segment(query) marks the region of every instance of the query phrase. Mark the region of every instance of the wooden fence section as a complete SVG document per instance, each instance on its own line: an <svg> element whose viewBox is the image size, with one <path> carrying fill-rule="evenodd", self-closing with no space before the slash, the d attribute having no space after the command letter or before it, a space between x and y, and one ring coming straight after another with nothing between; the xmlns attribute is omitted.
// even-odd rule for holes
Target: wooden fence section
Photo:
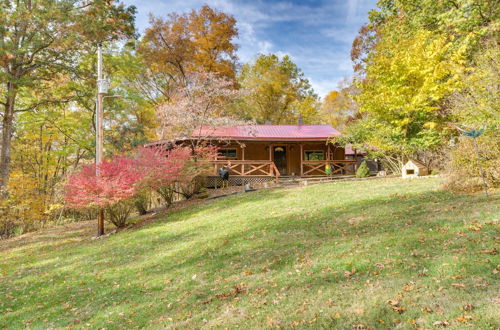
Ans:
<svg viewBox="0 0 500 330"><path fill-rule="evenodd" d="M357 161L355 160L315 160L313 161L303 161L302 163L301 176L326 176L326 166L328 163L331 167L331 175L346 175L355 173Z"/></svg>
<svg viewBox="0 0 500 330"><path fill-rule="evenodd" d="M278 179L280 175L279 171L275 165L274 162L266 160L215 160L210 162L214 167L214 175L218 175L218 171L221 167L225 165L229 167L231 175L235 175L244 177L247 176L249 177L254 176L270 176L275 177L276 183L278 183Z"/></svg>

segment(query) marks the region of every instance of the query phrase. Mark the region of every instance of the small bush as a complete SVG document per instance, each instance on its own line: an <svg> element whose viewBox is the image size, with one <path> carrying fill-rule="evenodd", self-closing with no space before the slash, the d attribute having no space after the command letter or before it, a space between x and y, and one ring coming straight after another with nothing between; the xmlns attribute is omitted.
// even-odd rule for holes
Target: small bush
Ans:
<svg viewBox="0 0 500 330"><path fill-rule="evenodd" d="M187 199L191 198L192 197L196 194L200 192L201 189L205 186L206 182L206 177L204 176L199 175L199 176L194 177L179 183L179 187L180 189L179 193L182 195Z"/></svg>
<svg viewBox="0 0 500 330"><path fill-rule="evenodd" d="M172 183L170 184L164 185L156 189L156 191L161 197L164 203L164 206L168 208L173 202L174 194L176 193L175 190L176 183Z"/></svg>
<svg viewBox="0 0 500 330"><path fill-rule="evenodd" d="M128 217L132 211L135 207L135 204L133 200L124 200L107 207L105 210L108 216L108 220L112 223L118 228L126 227Z"/></svg>
<svg viewBox="0 0 500 330"><path fill-rule="evenodd" d="M370 171L366 163L366 161L363 161L359 167L356 172L356 177L358 178L362 178L369 177L370 175Z"/></svg>
<svg viewBox="0 0 500 330"><path fill-rule="evenodd" d="M208 189L204 188L203 188L196 194L196 198L201 199L205 199L209 197L209 194Z"/></svg>
<svg viewBox="0 0 500 330"><path fill-rule="evenodd" d="M483 136L474 141L471 138L461 137L457 145L450 153L450 160L448 166L448 176L443 185L444 189L460 192L472 192L484 189L484 181L486 181L487 186L491 188L500 186L500 168L498 165L500 162L500 138L493 136Z"/></svg>
<svg viewBox="0 0 500 330"><path fill-rule="evenodd" d="M139 215L144 215L148 213L148 208L150 204L150 194L148 191L144 191L146 192L139 193L135 198L134 204Z"/></svg>

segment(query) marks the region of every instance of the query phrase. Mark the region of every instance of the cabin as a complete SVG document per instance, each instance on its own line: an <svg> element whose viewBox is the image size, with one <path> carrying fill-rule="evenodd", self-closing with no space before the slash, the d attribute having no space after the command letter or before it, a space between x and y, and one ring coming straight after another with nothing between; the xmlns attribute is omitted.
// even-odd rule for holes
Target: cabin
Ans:
<svg viewBox="0 0 500 330"><path fill-rule="evenodd" d="M330 138L341 135L338 131L328 125L300 125L253 125L210 127L202 127L196 130L190 138L179 139L174 141L160 141L149 143L145 146L156 146L169 143L181 144L186 143L191 139L202 140L208 144L219 147L217 159L212 160L213 172L208 177L208 186L216 186L219 178L217 173L220 168L225 165L230 168L230 184L239 185L247 183L265 182L271 179L278 183L280 178L293 177L313 177L351 175L355 173L357 165L357 160L346 158L345 149L331 142Z"/></svg>
<svg viewBox="0 0 500 330"><path fill-rule="evenodd" d="M427 166L421 162L416 160L409 160L402 168L402 177L405 178L414 178L416 177L428 175L429 173Z"/></svg>

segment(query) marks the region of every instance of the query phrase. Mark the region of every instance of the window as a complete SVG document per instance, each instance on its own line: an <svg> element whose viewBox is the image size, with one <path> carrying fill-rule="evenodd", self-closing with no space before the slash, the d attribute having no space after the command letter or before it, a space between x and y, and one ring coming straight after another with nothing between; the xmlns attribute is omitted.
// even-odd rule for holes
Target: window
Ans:
<svg viewBox="0 0 500 330"><path fill-rule="evenodd" d="M407 169L406 172L407 175L414 175L415 173L414 169Z"/></svg>
<svg viewBox="0 0 500 330"><path fill-rule="evenodd" d="M324 160L324 151L305 151L305 159L303 159L307 161L318 160Z"/></svg>
<svg viewBox="0 0 500 330"><path fill-rule="evenodd" d="M219 149L218 152L219 157L222 158L232 158L236 159L237 157L237 153L236 149Z"/></svg>

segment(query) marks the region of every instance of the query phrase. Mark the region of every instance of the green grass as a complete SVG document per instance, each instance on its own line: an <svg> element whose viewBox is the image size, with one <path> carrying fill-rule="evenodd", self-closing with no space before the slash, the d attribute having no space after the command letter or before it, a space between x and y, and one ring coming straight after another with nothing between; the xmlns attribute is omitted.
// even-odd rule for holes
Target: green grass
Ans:
<svg viewBox="0 0 500 330"><path fill-rule="evenodd" d="M404 181L400 179L377 180L330 183L299 188L260 191L207 202L174 212L145 227L122 232L100 240L91 240L95 223L80 223L53 228L0 243L0 328L59 328L71 326L78 328L234 328L298 327L303 328L351 328L362 325L374 328L431 328L447 321L449 328L497 329L500 325L499 258L494 249L499 240L500 197L498 192L488 199L481 194L457 195L438 190L439 178Z"/></svg>

